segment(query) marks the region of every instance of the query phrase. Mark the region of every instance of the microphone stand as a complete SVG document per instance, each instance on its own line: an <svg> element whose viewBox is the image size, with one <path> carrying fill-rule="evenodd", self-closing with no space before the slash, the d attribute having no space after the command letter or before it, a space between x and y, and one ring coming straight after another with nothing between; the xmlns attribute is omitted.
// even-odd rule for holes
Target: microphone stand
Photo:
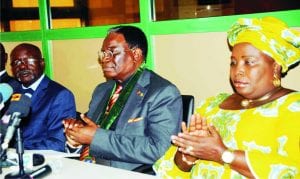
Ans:
<svg viewBox="0 0 300 179"><path fill-rule="evenodd" d="M19 165L19 173L11 173L6 175L5 178L6 179L29 179L31 178L30 175L25 173L23 161L24 148L23 143L22 136L22 132L19 126L18 125L17 130L16 138L17 144L16 151L18 155Z"/></svg>
<svg viewBox="0 0 300 179"><path fill-rule="evenodd" d="M0 174L2 174L2 147L0 146ZM1 138L0 140L0 144L1 144Z"/></svg>
<svg viewBox="0 0 300 179"><path fill-rule="evenodd" d="M0 174L2 174L2 171L3 163L6 159L7 158L6 153L6 149L5 151L2 147L2 145L0 145ZM0 144L2 144L2 141L0 137Z"/></svg>

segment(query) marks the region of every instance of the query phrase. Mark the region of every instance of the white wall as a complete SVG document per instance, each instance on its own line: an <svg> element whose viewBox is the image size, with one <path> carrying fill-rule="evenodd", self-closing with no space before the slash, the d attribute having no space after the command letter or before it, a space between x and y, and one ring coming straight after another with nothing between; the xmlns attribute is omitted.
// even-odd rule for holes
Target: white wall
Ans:
<svg viewBox="0 0 300 179"><path fill-rule="evenodd" d="M196 100L196 107L200 100L219 93L220 92L232 92L229 82L229 68L230 52L227 47L226 40L226 32L215 32L213 33L202 33L175 35L160 35L154 37L154 45L155 71L159 74L178 86L182 94L190 94L195 96ZM84 113L88 108L89 101L90 101L92 92L98 83L105 81L100 66L97 61L97 52L101 47L103 39L81 39L77 40L65 40L53 41L53 57L54 79L69 88L75 94L77 106L77 110ZM298 90L300 90L300 65L294 69L290 71L286 78L283 79L283 86ZM17 44L16 42L10 43L4 43L4 45L8 52ZM33 42L36 44L40 47L40 42Z"/></svg>

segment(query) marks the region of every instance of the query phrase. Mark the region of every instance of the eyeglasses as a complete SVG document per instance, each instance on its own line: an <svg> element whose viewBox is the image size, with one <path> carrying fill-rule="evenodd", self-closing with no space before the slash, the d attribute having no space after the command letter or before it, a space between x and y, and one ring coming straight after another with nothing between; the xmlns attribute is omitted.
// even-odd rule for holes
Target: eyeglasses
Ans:
<svg viewBox="0 0 300 179"><path fill-rule="evenodd" d="M100 61L104 60L105 58L110 59L116 55L120 54L120 52L115 52L108 50L104 50L106 51L98 51L98 57Z"/></svg>
<svg viewBox="0 0 300 179"><path fill-rule="evenodd" d="M104 60L105 59L110 59L116 56L117 55L123 53L119 51L104 50L106 51L98 51L98 58L100 62ZM130 48L132 49L128 49L124 50L124 52L129 51L131 51L135 49L136 48Z"/></svg>
<svg viewBox="0 0 300 179"><path fill-rule="evenodd" d="M14 67L22 65L20 64L29 65L35 65L35 62L39 61L41 59L29 58L19 58L21 59L14 60L11 62L11 66Z"/></svg>

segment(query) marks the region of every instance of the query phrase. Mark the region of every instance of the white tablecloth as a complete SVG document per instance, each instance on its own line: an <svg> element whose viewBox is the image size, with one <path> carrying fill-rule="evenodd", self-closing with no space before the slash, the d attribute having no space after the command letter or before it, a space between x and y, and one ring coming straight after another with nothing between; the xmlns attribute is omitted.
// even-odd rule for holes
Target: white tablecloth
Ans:
<svg viewBox="0 0 300 179"><path fill-rule="evenodd" d="M94 178L113 179L152 179L157 177L150 175L134 172L116 168L101 165L82 162L74 159L66 158L64 157L72 157L77 156L73 154L69 154L53 151L34 151L25 151L26 154L31 153L39 153L44 155L46 159L45 164L49 164L52 168L52 172L45 178L50 179L62 179L75 178L90 179ZM19 171L17 167L11 167L9 168L3 168L3 172L0 178L5 178L3 177L7 174L15 171ZM38 166L33 169L41 167L42 166Z"/></svg>

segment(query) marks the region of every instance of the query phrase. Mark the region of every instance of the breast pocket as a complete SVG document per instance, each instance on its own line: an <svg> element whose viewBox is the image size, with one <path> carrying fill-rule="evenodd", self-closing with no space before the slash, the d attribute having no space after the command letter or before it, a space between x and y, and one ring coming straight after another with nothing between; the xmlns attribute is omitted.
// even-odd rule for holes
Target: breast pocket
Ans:
<svg viewBox="0 0 300 179"><path fill-rule="evenodd" d="M145 119L142 117L136 117L132 118L128 118L126 126L123 132L135 135L143 135L145 134L146 126Z"/></svg>

